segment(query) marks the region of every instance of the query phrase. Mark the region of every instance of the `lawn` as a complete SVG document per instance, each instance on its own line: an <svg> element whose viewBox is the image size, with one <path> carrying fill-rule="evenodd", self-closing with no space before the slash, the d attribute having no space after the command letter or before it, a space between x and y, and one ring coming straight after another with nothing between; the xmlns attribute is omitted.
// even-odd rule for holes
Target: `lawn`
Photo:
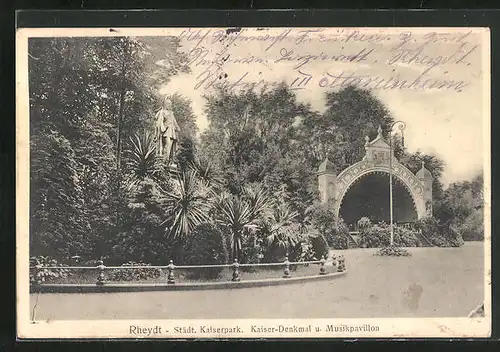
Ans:
<svg viewBox="0 0 500 352"><path fill-rule="evenodd" d="M38 297L35 319L149 319L286 318L329 318L410 317L454 317L465 316L484 299L484 276L483 243L470 242L459 248L411 248L412 257L382 257L372 256L376 249L356 249L334 252L345 255L348 274L338 279L288 285L228 290L114 293L61 294L31 294L31 307ZM242 272L242 279L251 274ZM312 270L316 271L319 267L311 265Z"/></svg>

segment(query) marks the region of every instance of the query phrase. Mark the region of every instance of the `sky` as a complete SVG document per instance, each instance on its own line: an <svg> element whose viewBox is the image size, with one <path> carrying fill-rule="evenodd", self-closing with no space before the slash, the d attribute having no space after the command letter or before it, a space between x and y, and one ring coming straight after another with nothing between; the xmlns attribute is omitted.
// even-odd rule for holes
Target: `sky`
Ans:
<svg viewBox="0 0 500 352"><path fill-rule="evenodd" d="M213 81L231 84L234 90L242 89L244 83L257 82L256 89L260 88L262 82L278 82L283 80L292 85L308 77L301 89L295 90L298 100L310 103L313 109L323 112L326 92L340 89L341 84L356 83L370 89L387 107L395 120L406 122L405 141L410 152L420 151L440 156L446 163L443 179L445 184L472 178L483 166L483 121L487 124L488 112L484 107L485 83L489 73L484 66L484 36L479 32L467 29L394 29L390 31L379 29L303 29L276 28L272 29L247 29L227 35L226 30L212 29L179 29L182 49L188 56L191 73L177 74L161 91L166 94L179 93L191 99L198 126L202 132L208 123L203 111L205 99L203 95L212 93L213 87L208 83ZM392 82L399 82L402 89L380 87L392 77ZM419 76L419 83L429 80L426 84L414 84ZM439 90L437 83L444 83Z"/></svg>

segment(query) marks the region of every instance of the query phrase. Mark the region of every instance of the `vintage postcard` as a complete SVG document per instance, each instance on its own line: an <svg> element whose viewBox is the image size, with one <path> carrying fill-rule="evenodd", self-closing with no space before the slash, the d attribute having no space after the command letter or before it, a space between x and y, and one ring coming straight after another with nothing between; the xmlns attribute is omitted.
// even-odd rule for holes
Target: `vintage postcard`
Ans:
<svg viewBox="0 0 500 352"><path fill-rule="evenodd" d="M237 338L348 338L487 337L491 335L490 160L490 31L486 28L47 28L17 30L17 317L19 338Z"/></svg>

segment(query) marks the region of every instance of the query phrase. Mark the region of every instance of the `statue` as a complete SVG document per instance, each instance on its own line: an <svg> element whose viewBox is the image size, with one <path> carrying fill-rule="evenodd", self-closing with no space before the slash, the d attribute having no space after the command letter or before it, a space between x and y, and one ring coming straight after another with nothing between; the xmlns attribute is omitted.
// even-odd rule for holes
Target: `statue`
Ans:
<svg viewBox="0 0 500 352"><path fill-rule="evenodd" d="M169 97L165 97L162 109L158 111L155 117L156 124L155 125L155 136L157 143L157 155L163 156L167 156L168 160L172 160L175 155L179 131L179 127L172 110L172 102Z"/></svg>

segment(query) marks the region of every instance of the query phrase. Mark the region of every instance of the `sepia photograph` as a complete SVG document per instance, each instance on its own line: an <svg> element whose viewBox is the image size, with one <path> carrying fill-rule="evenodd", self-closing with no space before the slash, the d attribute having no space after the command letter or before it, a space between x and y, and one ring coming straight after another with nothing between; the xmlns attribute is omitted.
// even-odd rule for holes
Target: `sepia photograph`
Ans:
<svg viewBox="0 0 500 352"><path fill-rule="evenodd" d="M490 61L489 30L484 28L48 28L17 30L17 234L18 336L29 338L120 338L487 337L491 334L490 153Z"/></svg>

